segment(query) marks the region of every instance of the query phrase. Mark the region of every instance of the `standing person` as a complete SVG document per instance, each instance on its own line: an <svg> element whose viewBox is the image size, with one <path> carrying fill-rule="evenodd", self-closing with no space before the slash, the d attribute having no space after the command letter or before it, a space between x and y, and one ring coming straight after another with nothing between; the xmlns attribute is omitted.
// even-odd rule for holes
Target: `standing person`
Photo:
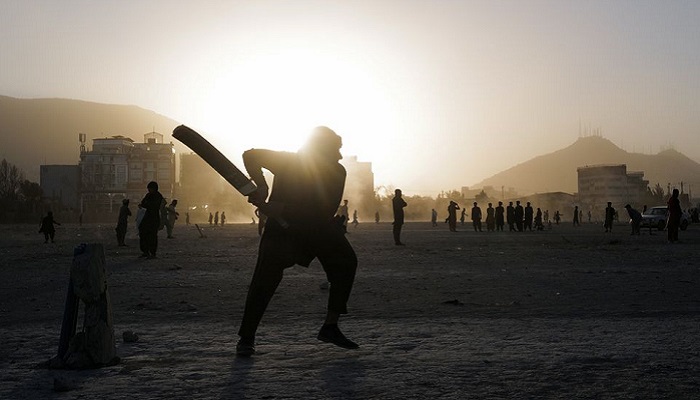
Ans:
<svg viewBox="0 0 700 400"><path fill-rule="evenodd" d="M668 220L667 227L668 233L667 237L669 242L673 243L678 241L678 232L682 216L682 210L680 205L679 196L679 190L674 188L672 194L667 203L668 211Z"/></svg>
<svg viewBox="0 0 700 400"><path fill-rule="evenodd" d="M118 221L117 225L115 229L118 243L118 246L126 246L125 242L125 238L127 231L128 219L132 214L129 208L129 199L122 199L122 205L120 208L118 216Z"/></svg>
<svg viewBox="0 0 700 400"><path fill-rule="evenodd" d="M507 223L509 226L509 231L514 231L516 230L514 226L515 222L515 209L513 205L513 204L512 200L507 207L506 212L506 217Z"/></svg>
<svg viewBox="0 0 700 400"><path fill-rule="evenodd" d="M540 208L538 206L534 219L535 229L539 231L544 230L543 219L543 214Z"/></svg>
<svg viewBox="0 0 700 400"><path fill-rule="evenodd" d="M395 195L392 200L392 205L394 217L393 226L393 234L395 245L403 246L404 244L401 242L400 237L402 226L404 223L404 212L403 208L407 206L407 204L402 197L402 191L399 189L395 189Z"/></svg>
<svg viewBox="0 0 700 400"><path fill-rule="evenodd" d="M375 213L375 222L377 225L380 221L380 214L377 210Z"/></svg>
<svg viewBox="0 0 700 400"><path fill-rule="evenodd" d="M167 239L171 239L175 237L172 235L175 223L178 218L179 214L176 210L177 200L173 199L170 204L166 208L166 223Z"/></svg>
<svg viewBox="0 0 700 400"><path fill-rule="evenodd" d="M210 211L209 215L208 220L209 225L212 225L213 223L213 215Z"/></svg>
<svg viewBox="0 0 700 400"><path fill-rule="evenodd" d="M431 211L431 223L433 227L436 227L437 225L437 219L438 215L437 211L433 208Z"/></svg>
<svg viewBox="0 0 700 400"><path fill-rule="evenodd" d="M243 159L246 170L258 189L249 196L249 201L269 216L260 241L258 259L247 296L244 313L238 334L240 338L236 347L237 356L252 356L255 352L255 335L262 317L282 278L285 269L296 264L308 267L313 259L318 258L330 283L328 305L325 321L317 336L319 340L349 349L356 349L358 345L343 335L338 326L339 316L347 313L347 304L354 281L358 259L342 229L342 223L334 217L343 193L347 171L339 162L342 143L340 136L327 127L317 127L306 144L296 153L259 149L252 149L244 152ZM271 193L268 200L268 185L263 174L263 168L275 175Z"/></svg>
<svg viewBox="0 0 700 400"><path fill-rule="evenodd" d="M190 225L190 217L189 212L186 212L186 225Z"/></svg>
<svg viewBox="0 0 700 400"><path fill-rule="evenodd" d="M343 204L339 206L337 215L342 218L343 222L343 228L346 233L347 231L347 225L349 218L348 200L343 200Z"/></svg>
<svg viewBox="0 0 700 400"><path fill-rule="evenodd" d="M463 209L462 209L460 217L460 224L463 226L466 218L466 208L465 208Z"/></svg>
<svg viewBox="0 0 700 400"><path fill-rule="evenodd" d="M482 232L481 220L482 218L482 212L477 202L474 202L471 211L471 217L474 231Z"/></svg>
<svg viewBox="0 0 700 400"><path fill-rule="evenodd" d="M495 210L492 206L492 203L488 203L487 212L486 223L487 227L487 231L495 231Z"/></svg>
<svg viewBox="0 0 700 400"><path fill-rule="evenodd" d="M504 227L505 218L504 217L505 210L503 206L503 202L499 200L498 205L495 209L495 216L496 230L499 231L503 231Z"/></svg>
<svg viewBox="0 0 700 400"><path fill-rule="evenodd" d="M556 210L554 216L554 220L557 225L558 225L561 219L561 215L559 211L560 210Z"/></svg>
<svg viewBox="0 0 700 400"><path fill-rule="evenodd" d="M578 206L575 206L575 208L573 214L573 226L580 226L579 211Z"/></svg>
<svg viewBox="0 0 700 400"><path fill-rule="evenodd" d="M448 213L447 222L448 222L449 230L452 232L456 232L457 214L457 210L461 209L460 208L456 202L452 201L450 201L450 202L447 209Z"/></svg>
<svg viewBox="0 0 700 400"><path fill-rule="evenodd" d="M631 235L640 235L640 231L641 231L640 227L642 220L642 216L640 212L633 208L632 208L630 204L625 204L625 208L627 211L631 221L632 232Z"/></svg>
<svg viewBox="0 0 700 400"><path fill-rule="evenodd" d="M524 209L519 200L516 201L515 212L515 222L517 229L517 231L521 232L523 231L524 213Z"/></svg>
<svg viewBox="0 0 700 400"><path fill-rule="evenodd" d="M41 224L40 228L39 233L43 233L45 238L45 242L43 243L48 243L49 239L51 240L51 243L54 243L55 231L55 225L62 225L53 219L53 215L52 211L48 211L47 216L43 218Z"/></svg>
<svg viewBox="0 0 700 400"><path fill-rule="evenodd" d="M224 226L226 219L225 211L224 213L222 210L221 217L221 226Z"/></svg>
<svg viewBox="0 0 700 400"><path fill-rule="evenodd" d="M216 211L214 215L214 226L217 226L219 222L219 211Z"/></svg>
<svg viewBox="0 0 700 400"><path fill-rule="evenodd" d="M615 214L615 210L612 206L612 202L608 202L605 211L605 217L604 222L605 232L612 232L613 221L614 219Z"/></svg>
<svg viewBox="0 0 700 400"><path fill-rule="evenodd" d="M155 258L158 244L158 233L161 217L160 215L161 205L164 199L159 191L157 182L152 181L147 184L148 192L138 206L146 210L139 225L140 248L142 252L141 258Z"/></svg>
<svg viewBox="0 0 700 400"><path fill-rule="evenodd" d="M533 215L533 209L530 202L526 202L526 206L524 209L524 226L523 230L527 230L532 231Z"/></svg>

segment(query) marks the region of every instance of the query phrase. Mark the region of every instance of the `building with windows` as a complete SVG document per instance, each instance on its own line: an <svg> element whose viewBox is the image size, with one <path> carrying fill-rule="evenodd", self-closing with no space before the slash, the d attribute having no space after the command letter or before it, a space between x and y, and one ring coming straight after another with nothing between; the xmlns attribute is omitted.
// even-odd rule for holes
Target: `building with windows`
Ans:
<svg viewBox="0 0 700 400"><path fill-rule="evenodd" d="M603 212L608 202L612 202L614 207L619 210L627 203L640 209L646 195L649 181L644 179L644 172L628 172L626 164L616 165L598 165L581 167L577 168L578 176L578 195L579 207L585 213L589 210L596 216Z"/></svg>
<svg viewBox="0 0 700 400"><path fill-rule="evenodd" d="M123 199L129 199L134 203L140 201L147 191L146 187L149 181L158 181L160 191L166 199L172 197L175 184L175 152L173 143L163 143L163 134L151 132L144 135L144 143L135 143L132 139L122 136L94 139L92 150L88 150L82 145L79 166L81 171L80 208L81 212L89 216L117 212Z"/></svg>

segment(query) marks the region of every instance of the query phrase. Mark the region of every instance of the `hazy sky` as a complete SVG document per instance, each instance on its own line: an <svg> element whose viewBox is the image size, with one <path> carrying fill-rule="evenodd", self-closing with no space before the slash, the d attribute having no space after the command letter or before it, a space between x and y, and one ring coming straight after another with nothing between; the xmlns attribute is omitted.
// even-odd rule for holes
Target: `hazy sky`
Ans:
<svg viewBox="0 0 700 400"><path fill-rule="evenodd" d="M234 160L247 148L262 147L296 150L314 125L328 125L344 137L343 153L373 163L376 183L400 187L408 194L430 194L467 186L531 158L569 145L579 137L579 126L601 129L603 135L628 151L654 153L669 145L700 162L700 1L587 0L443 1L380 0L314 1L214 1L138 0L108 1L0 0L0 95L27 98L70 98L111 104L131 104L152 110L203 131Z"/></svg>

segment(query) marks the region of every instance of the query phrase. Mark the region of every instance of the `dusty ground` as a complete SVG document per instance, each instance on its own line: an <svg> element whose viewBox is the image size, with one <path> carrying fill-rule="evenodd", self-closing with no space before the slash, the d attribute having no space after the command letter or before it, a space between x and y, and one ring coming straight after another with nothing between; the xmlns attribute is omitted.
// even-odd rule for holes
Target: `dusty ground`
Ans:
<svg viewBox="0 0 700 400"><path fill-rule="evenodd" d="M159 259L138 260L137 239L130 225L127 248L116 247L112 225L60 226L56 244L45 244L34 226L0 226L0 399L70 398L177 399L183 398L248 399L484 398L495 399L554 398L698 398L700 389L700 264L698 260L700 225L681 233L682 244L667 245L663 231L632 237L624 224L608 235L597 224L574 228L566 223L546 232L508 233L474 233L466 226L451 234L444 224L434 229L427 223L408 223L404 230L405 248L393 246L390 224L365 223L348 235L361 260L348 316L341 322L346 334L362 345L355 351L342 350L314 339L325 312L324 275L319 265L290 268L258 331L258 354L251 359L234 358L237 327L254 262L258 237L253 225L233 225L206 229L207 238L201 240L194 226L177 225L175 239L167 241L161 233ZM105 245L118 351L123 361L117 366L85 371L46 370L35 366L56 354L73 248L81 242L101 242ZM138 343L124 343L120 336L129 329L140 336ZM67 387L68 392L54 392L55 379Z"/></svg>

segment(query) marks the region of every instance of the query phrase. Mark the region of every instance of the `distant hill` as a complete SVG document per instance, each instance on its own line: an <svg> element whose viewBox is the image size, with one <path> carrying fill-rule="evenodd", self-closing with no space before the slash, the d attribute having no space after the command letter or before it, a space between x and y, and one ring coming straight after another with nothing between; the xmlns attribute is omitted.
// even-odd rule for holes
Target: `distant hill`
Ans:
<svg viewBox="0 0 700 400"><path fill-rule="evenodd" d="M22 169L27 179L39 182L39 164L77 164L79 160L79 148L78 133L86 133L87 143L91 148L92 139L120 135L131 138L137 142L143 142L143 135L154 130L164 135L164 142L174 141L178 150L183 150L179 142L172 140L170 134L179 123L155 112L134 106L104 104L68 99L22 99L0 96L0 157Z"/></svg>
<svg viewBox="0 0 700 400"><path fill-rule="evenodd" d="M675 150L666 150L654 155L650 155L626 152L605 138L597 136L581 137L570 146L552 153L539 156L515 166L473 185L474 189L486 186L513 188L521 195L558 191L572 193L577 192L577 167L604 164L626 164L628 172L643 171L645 178L653 188L657 182L665 189L668 182L674 185L681 181L692 184L700 192L700 164Z"/></svg>

